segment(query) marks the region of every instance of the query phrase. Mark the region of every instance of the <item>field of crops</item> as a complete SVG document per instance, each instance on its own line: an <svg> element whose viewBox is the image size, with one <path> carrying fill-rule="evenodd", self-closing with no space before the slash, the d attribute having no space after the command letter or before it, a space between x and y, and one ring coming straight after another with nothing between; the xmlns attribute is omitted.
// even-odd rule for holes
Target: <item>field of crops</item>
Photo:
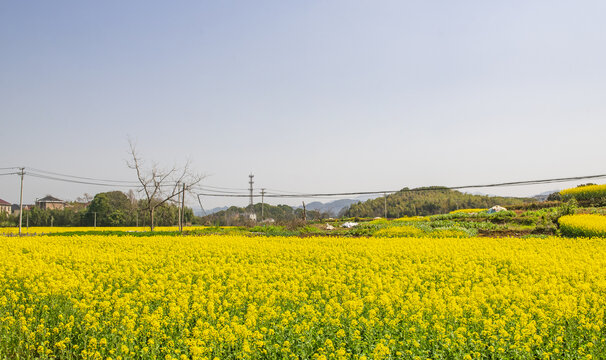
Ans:
<svg viewBox="0 0 606 360"><path fill-rule="evenodd" d="M559 218L560 229L563 235L579 237L606 237L606 216L595 214L577 214L575 215L569 215Z"/></svg>
<svg viewBox="0 0 606 360"><path fill-rule="evenodd" d="M131 227L22 227L22 234L47 234L67 232L84 232L91 231L110 232L114 231L133 232L141 232L150 231L149 227L142 226L138 227ZM9 235L13 235L18 234L19 230L18 227L0 227L0 234ZM178 226L156 226L154 231L178 231ZM204 226L189 226L184 228L185 231L190 230L195 230L204 229Z"/></svg>
<svg viewBox="0 0 606 360"><path fill-rule="evenodd" d="M180 237L123 237L98 236L0 238L0 358L123 359L362 359L431 358L454 359L487 358L520 359L554 358L581 359L606 358L605 314L606 304L606 241L602 239L519 239L463 238L459 239L379 238L303 238L226 236Z"/></svg>
<svg viewBox="0 0 606 360"><path fill-rule="evenodd" d="M487 209L458 209L460 210L455 210L450 212L450 214L466 213L473 214L483 212L489 210Z"/></svg>
<svg viewBox="0 0 606 360"><path fill-rule="evenodd" d="M578 187L562 190L560 193L565 201L573 198L577 200L589 200L597 198L606 198L606 184L601 185L591 185Z"/></svg>

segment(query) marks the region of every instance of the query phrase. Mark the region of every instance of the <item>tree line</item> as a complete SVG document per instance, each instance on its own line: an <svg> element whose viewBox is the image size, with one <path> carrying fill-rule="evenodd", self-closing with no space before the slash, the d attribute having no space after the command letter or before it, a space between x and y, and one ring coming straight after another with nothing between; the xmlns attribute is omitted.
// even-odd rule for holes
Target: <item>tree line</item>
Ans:
<svg viewBox="0 0 606 360"><path fill-rule="evenodd" d="M457 209L476 208L488 208L497 205L506 207L512 205L519 205L533 200L529 198L523 198L503 197L467 194L441 187L426 187L413 189L405 188L393 194L388 195L386 199L382 197L351 205L349 209L345 212L345 217L383 217L387 206L387 218L397 218L405 216L422 216L438 214L444 214Z"/></svg>
<svg viewBox="0 0 606 360"><path fill-rule="evenodd" d="M95 226L122 226L149 226L150 219L146 200L136 200L132 194L127 195L121 191L113 191L96 194L90 203L71 202L67 203L64 209L42 209L35 207L23 211L23 226ZM179 209L177 204L167 202L155 209L154 222L155 226L169 226L177 224ZM18 226L19 214L2 214L0 221L0 226ZM185 207L184 212L184 219L186 224L197 223L192 208Z"/></svg>
<svg viewBox="0 0 606 360"><path fill-rule="evenodd" d="M307 220L317 220L330 217L330 214L314 210L307 210L305 211L301 208L294 208L288 205L273 205L257 203L251 206L243 207L233 206L227 209L205 216L201 218L201 223L205 225L226 226L249 225L253 223L249 216L251 214L255 214L258 223L270 219L278 223L284 223L305 218Z"/></svg>

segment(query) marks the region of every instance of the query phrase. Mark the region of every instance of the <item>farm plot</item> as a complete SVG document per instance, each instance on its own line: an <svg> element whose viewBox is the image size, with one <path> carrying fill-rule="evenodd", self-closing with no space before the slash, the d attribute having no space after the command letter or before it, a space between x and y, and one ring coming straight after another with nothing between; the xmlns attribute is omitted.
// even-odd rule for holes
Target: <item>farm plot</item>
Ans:
<svg viewBox="0 0 606 360"><path fill-rule="evenodd" d="M606 243L604 239L380 238L304 238L225 236L181 237L97 236L0 238L0 358L123 359L379 359L414 358L470 359L475 358L524 359L548 358L595 359L606 357L605 315L606 303Z"/></svg>

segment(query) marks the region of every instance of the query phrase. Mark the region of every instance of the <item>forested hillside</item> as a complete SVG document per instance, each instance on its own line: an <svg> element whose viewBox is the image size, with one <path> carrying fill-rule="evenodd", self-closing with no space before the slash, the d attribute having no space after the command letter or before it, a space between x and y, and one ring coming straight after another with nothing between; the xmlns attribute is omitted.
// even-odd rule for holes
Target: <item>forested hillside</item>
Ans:
<svg viewBox="0 0 606 360"><path fill-rule="evenodd" d="M529 198L496 197L466 194L441 187L428 187L412 189L405 188L396 193L387 196L387 218L395 218L405 216L421 216L447 213L456 209L473 208L487 208L496 205L500 205L506 207L510 205L516 205L533 201ZM381 197L361 203L351 205L345 216L352 217L373 217L384 216L385 201L385 197Z"/></svg>
<svg viewBox="0 0 606 360"><path fill-rule="evenodd" d="M201 222L207 225L218 225L222 226L229 225L244 225L250 222L249 214L254 213L259 221L266 219L272 219L278 222L290 221L303 218L303 208L296 208L286 205L275 205L263 204L263 213L261 203L256 203L252 209L250 206L245 208L233 206L225 210L221 211L202 217ZM307 220L315 220L328 217L331 215L315 210L307 210L305 215Z"/></svg>

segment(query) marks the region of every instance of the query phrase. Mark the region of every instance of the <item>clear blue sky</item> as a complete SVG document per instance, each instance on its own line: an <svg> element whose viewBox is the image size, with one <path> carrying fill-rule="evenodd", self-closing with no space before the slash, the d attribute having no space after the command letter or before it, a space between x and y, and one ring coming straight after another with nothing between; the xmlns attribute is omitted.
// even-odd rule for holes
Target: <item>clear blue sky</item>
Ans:
<svg viewBox="0 0 606 360"><path fill-rule="evenodd" d="M128 134L136 140L143 157L167 165L190 158L198 171L208 174L206 184L246 189L249 172L255 173L256 186L299 192L332 192L393 189L426 185L458 185L606 173L604 138L606 131L606 32L605 1L477 1L240 1L5 1L0 3L0 143L0 167L21 165L88 177L134 180L134 174L126 167ZM26 202L49 193L68 200L107 189L26 178ZM0 199L18 202L18 177L1 176ZM529 195L561 186L486 190L498 194ZM245 204L247 200L208 199L206 205Z"/></svg>

